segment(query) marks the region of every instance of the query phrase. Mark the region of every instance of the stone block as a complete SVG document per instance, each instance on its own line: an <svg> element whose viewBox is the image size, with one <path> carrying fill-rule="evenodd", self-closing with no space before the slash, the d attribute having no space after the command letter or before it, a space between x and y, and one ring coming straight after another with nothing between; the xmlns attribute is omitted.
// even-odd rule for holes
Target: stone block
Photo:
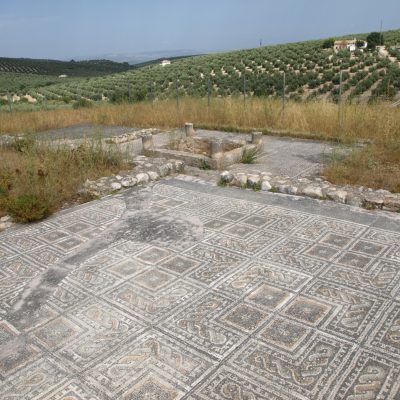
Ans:
<svg viewBox="0 0 400 400"><path fill-rule="evenodd" d="M148 171L147 173L151 181L154 181L159 179L160 177L158 173L153 171Z"/></svg>
<svg viewBox="0 0 400 400"><path fill-rule="evenodd" d="M220 180L223 182L227 183L231 183L233 181L234 177L234 175L229 171L223 171L220 175Z"/></svg>
<svg viewBox="0 0 400 400"><path fill-rule="evenodd" d="M263 180L261 184L261 190L264 191L269 191L272 187L272 186L268 180Z"/></svg>
<svg viewBox="0 0 400 400"><path fill-rule="evenodd" d="M185 123L185 131L186 137L193 137L195 133L193 125L193 123Z"/></svg>
<svg viewBox="0 0 400 400"><path fill-rule="evenodd" d="M138 184L147 184L149 181L149 175L146 173L140 173L136 175L136 177Z"/></svg>
<svg viewBox="0 0 400 400"><path fill-rule="evenodd" d="M112 182L110 185L111 189L114 190L120 190L122 187L121 183L117 182Z"/></svg>
<svg viewBox="0 0 400 400"><path fill-rule="evenodd" d="M251 188L252 188L256 185L259 185L261 180L261 179L259 175L252 174L247 176L247 186Z"/></svg>
<svg viewBox="0 0 400 400"><path fill-rule="evenodd" d="M306 186L303 190L303 194L309 197L318 198L322 198L323 196L322 190L321 188L317 186L313 186L309 185L310 186Z"/></svg>
<svg viewBox="0 0 400 400"><path fill-rule="evenodd" d="M247 184L247 175L244 173L238 173L234 175L234 181L233 181L236 186L241 187L245 187Z"/></svg>
<svg viewBox="0 0 400 400"><path fill-rule="evenodd" d="M390 210L396 211L400 211L400 195L392 194L390 195L386 195L383 200L383 203L384 207Z"/></svg>
<svg viewBox="0 0 400 400"><path fill-rule="evenodd" d="M146 151L152 150L154 148L153 139L153 135L151 134L145 134L142 136L142 140L143 150Z"/></svg>
<svg viewBox="0 0 400 400"><path fill-rule="evenodd" d="M384 197L381 195L371 192L369 192L364 194L363 199L363 207L367 209L382 209L384 201Z"/></svg>

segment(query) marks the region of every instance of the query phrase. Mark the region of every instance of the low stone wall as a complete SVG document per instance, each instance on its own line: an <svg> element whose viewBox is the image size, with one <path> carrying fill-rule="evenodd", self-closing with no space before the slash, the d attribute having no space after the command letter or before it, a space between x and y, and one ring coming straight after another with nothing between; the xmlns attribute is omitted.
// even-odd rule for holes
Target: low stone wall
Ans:
<svg viewBox="0 0 400 400"><path fill-rule="evenodd" d="M213 169L213 160L209 157L202 155L175 150L163 149L155 149L146 152L149 156L153 157L168 158L172 158L181 161L187 165L189 165L200 168L206 163L210 165Z"/></svg>
<svg viewBox="0 0 400 400"><path fill-rule="evenodd" d="M320 178L292 178L285 176L273 176L268 173L247 173L241 172L233 173L229 171L225 171L220 174L220 185L225 185L236 186L242 188L250 188L257 190L281 193L293 195L299 195L326 200L331 200L339 203L362 207L368 209L380 209L389 211L400 212L400 194L394 194L386 190L374 190L370 188L348 186L338 186Z"/></svg>
<svg viewBox="0 0 400 400"><path fill-rule="evenodd" d="M231 165L239 162L245 150L249 151L258 147L252 144L246 144L246 145L224 152L221 145L221 151L216 153L211 157L200 154L192 153L186 151L172 150L165 148L152 148L144 152L150 157L164 157L178 159L182 161L187 165L195 167L202 168L207 165L212 169L218 169L225 168Z"/></svg>
<svg viewBox="0 0 400 400"><path fill-rule="evenodd" d="M201 168L207 165L212 169L220 169L225 168L240 161L245 151L250 151L256 149L261 149L263 144L261 132L253 132L251 138L250 142L242 139L234 140L229 140L218 138L207 138L198 136L194 136L195 134L192 123L185 123L185 132L175 132L176 137L171 139L177 143L173 143L174 147L167 143L161 145L154 143L153 136L151 133L142 135L142 145L144 154L153 157L170 157L182 160L188 165Z"/></svg>
<svg viewBox="0 0 400 400"><path fill-rule="evenodd" d="M106 143L112 144L119 144L129 142L134 140L139 139L145 135L151 134L154 135L162 131L159 130L154 128L149 128L147 129L143 129L124 134L113 136L105 139Z"/></svg>
<svg viewBox="0 0 400 400"><path fill-rule="evenodd" d="M132 161L136 166L132 170L121 172L117 175L100 178L94 181L87 180L79 192L82 195L89 195L95 197L100 197L120 190L124 188L130 188L139 185L145 185L151 182L172 174L183 172L185 164L182 160L159 158L149 158L145 156L137 156Z"/></svg>

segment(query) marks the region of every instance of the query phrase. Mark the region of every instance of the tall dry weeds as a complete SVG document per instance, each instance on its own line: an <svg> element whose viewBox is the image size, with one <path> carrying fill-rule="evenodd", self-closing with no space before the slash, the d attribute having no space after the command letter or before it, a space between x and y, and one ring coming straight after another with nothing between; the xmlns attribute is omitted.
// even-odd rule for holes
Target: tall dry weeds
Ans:
<svg viewBox="0 0 400 400"><path fill-rule="evenodd" d="M0 162L0 213L9 212L17 221L31 221L39 219L53 212L66 202L78 200L86 200L77 196L78 190L86 179L93 179L115 173L127 167L125 160L125 155L116 148L105 147L101 141L95 140L86 141L77 148L73 149L61 144L38 143L33 140L29 141L17 142L13 145L1 147Z"/></svg>
<svg viewBox="0 0 400 400"><path fill-rule="evenodd" d="M397 109L390 108L385 105L351 104L343 104L344 124L343 129L339 128L338 105L327 102L288 103L283 114L281 102L276 100L256 98L248 99L245 109L241 98L214 98L208 110L206 99L182 98L178 109L174 100L117 105L109 104L75 110L63 109L44 111L4 113L0 114L0 133L36 132L81 123L89 123L138 127L155 127L166 128L181 127L184 122L189 121L197 125L215 128L242 130L259 129L263 130L274 129L288 130L287 134L301 135L323 139L350 141L361 139L379 140L384 136L400 135L400 114Z"/></svg>
<svg viewBox="0 0 400 400"><path fill-rule="evenodd" d="M0 132L4 133L35 132L63 127L74 124L85 123L139 127L151 127L168 128L181 127L186 122L191 121L198 127L237 131L250 131L255 129L270 133L298 137L338 141L349 144L364 141L371 144L362 149L355 149L348 158L332 163L324 172L332 182L357 184L372 187L380 187L395 191L400 191L400 176L398 158L400 142L400 113L398 109L390 108L385 104L342 104L343 125L339 125L339 105L327 102L288 102L283 113L281 101L272 99L252 98L247 100L245 108L241 98L213 98L209 109L205 99L193 98L182 98L178 109L175 100L170 100L129 104L104 104L93 108L71 109L62 109L47 111L4 113L0 115Z"/></svg>

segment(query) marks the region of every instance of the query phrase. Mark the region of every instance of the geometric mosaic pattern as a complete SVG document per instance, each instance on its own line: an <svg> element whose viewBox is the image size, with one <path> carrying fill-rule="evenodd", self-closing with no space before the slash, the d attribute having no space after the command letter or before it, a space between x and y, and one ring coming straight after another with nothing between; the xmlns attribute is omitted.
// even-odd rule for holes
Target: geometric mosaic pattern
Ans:
<svg viewBox="0 0 400 400"><path fill-rule="evenodd" d="M400 232L370 225L372 220L340 205L341 219L328 214L318 202L311 208L278 203L265 195L217 188L209 190L175 181L158 184L140 195L132 191L65 211L43 222L6 231L0 235L0 399L99 399L164 399L221 400L292 399L351 400L400 399ZM54 289L46 291L34 282L54 282ZM70 268L59 281L56 269L61 266ZM25 307L30 311L27 315L18 312ZM135 204L136 210L129 209L128 204ZM41 302L36 302L38 296L44 296Z"/></svg>

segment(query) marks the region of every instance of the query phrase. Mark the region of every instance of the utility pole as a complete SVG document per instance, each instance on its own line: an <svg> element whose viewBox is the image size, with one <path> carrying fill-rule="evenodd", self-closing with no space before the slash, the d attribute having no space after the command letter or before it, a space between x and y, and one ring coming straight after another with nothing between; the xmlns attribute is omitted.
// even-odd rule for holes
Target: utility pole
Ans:
<svg viewBox="0 0 400 400"><path fill-rule="evenodd" d="M381 18L380 27L380 44L382 47L383 43L383 33L382 35L383 22Z"/></svg>
<svg viewBox="0 0 400 400"><path fill-rule="evenodd" d="M128 81L128 100L130 104L131 102L131 83L132 82Z"/></svg>

